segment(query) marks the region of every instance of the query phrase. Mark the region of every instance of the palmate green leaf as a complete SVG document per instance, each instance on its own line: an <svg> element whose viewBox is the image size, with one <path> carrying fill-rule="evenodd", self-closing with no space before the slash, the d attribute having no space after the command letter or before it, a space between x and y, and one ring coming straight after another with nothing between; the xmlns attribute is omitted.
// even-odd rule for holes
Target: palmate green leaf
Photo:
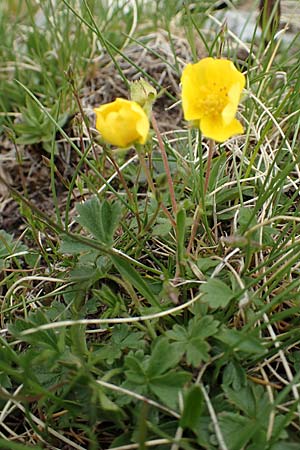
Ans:
<svg viewBox="0 0 300 450"><path fill-rule="evenodd" d="M214 320L212 316L206 316L199 319L197 316L190 320L187 328L176 324L172 330L166 332L166 336L171 340L175 341L172 345L181 356L186 352L187 363L196 367L203 361L208 361L210 346L204 339L217 333L219 322Z"/></svg>
<svg viewBox="0 0 300 450"><path fill-rule="evenodd" d="M87 285L92 285L100 276L100 272L97 267L96 267L92 264L77 264L74 269L70 271L70 278L74 281L79 282L83 282L88 281Z"/></svg>
<svg viewBox="0 0 300 450"><path fill-rule="evenodd" d="M181 356L181 353L169 343L167 338L161 336L156 342L151 355L149 359L148 366L146 372L147 376L151 379L154 377L158 376L167 371L168 369L175 368L180 360Z"/></svg>
<svg viewBox="0 0 300 450"><path fill-rule="evenodd" d="M115 326L113 330L111 338L108 342L106 341L101 348L93 353L93 361L106 360L108 364L112 364L115 360L120 358L122 354L125 349L140 349L144 347L145 343L143 339L144 334L141 332L137 332L131 331L127 324L121 324Z"/></svg>
<svg viewBox="0 0 300 450"><path fill-rule="evenodd" d="M143 339L144 333L138 331L136 332L129 328L128 324L120 324L115 326L113 330L111 339L113 343L121 349L127 349L125 348L134 349L138 349L144 346L144 341Z"/></svg>
<svg viewBox="0 0 300 450"><path fill-rule="evenodd" d="M204 294L202 298L204 302L208 303L208 304L211 309L224 308L228 305L230 301L234 296L233 292L225 283L218 279L212 278L206 283L200 286L200 291Z"/></svg>
<svg viewBox="0 0 300 450"><path fill-rule="evenodd" d="M182 416L180 422L181 427L186 428L193 430L197 425L203 409L204 404L202 392L199 385L193 385L189 390L185 398L184 403L184 408Z"/></svg>
<svg viewBox="0 0 300 450"><path fill-rule="evenodd" d="M77 204L76 208L79 215L76 219L78 223L91 232L94 238L105 244L112 245L114 232L119 223L121 211L120 205L117 203L112 204L106 201L101 202L97 197L93 197L82 204Z"/></svg>
<svg viewBox="0 0 300 450"><path fill-rule="evenodd" d="M255 418L261 415L265 416L270 408L271 406L269 403L267 394L266 393L262 386L250 384L237 391L225 386L221 386L226 395L229 401L245 414L251 418Z"/></svg>
<svg viewBox="0 0 300 450"><path fill-rule="evenodd" d="M204 338L215 335L216 334L218 330L219 322L216 320L214 320L213 316L205 316L200 319L196 316L191 320L189 321L188 330L189 335L191 338L195 337L199 337Z"/></svg>
<svg viewBox="0 0 300 450"><path fill-rule="evenodd" d="M125 359L125 374L128 381L139 385L146 386L147 384L145 369L145 367L147 364L147 360L143 352L144 351L139 350L133 354L132 351Z"/></svg>
<svg viewBox="0 0 300 450"><path fill-rule="evenodd" d="M101 211L101 218L104 235L107 236L108 242L113 242L113 236L116 229L119 224L122 210L119 202L114 202L116 203L111 203L105 200L101 205L102 206Z"/></svg>
<svg viewBox="0 0 300 450"><path fill-rule="evenodd" d="M203 449L201 448L208 450L216 450L216 448L211 441L212 441L211 436L212 435L211 428L212 428L211 423L211 417L200 414L202 415L198 417L197 423L194 427L193 430L195 434L197 437L197 442L200 446L201 450Z"/></svg>
<svg viewBox="0 0 300 450"><path fill-rule="evenodd" d="M16 142L20 144L32 144L41 142L45 144L44 147L47 151L51 151L51 144L56 128L51 119L45 114L34 100L27 94L26 101L26 108L21 108L22 116L22 122L13 125L13 129L17 137ZM57 123L61 128L66 122L68 117L67 113L58 115L57 112L58 105L54 104L50 112L51 116L57 118Z"/></svg>
<svg viewBox="0 0 300 450"><path fill-rule="evenodd" d="M206 257L198 259L196 263L198 267L204 274L209 273L219 264L219 261L211 258L209 257Z"/></svg>
<svg viewBox="0 0 300 450"><path fill-rule="evenodd" d="M30 314L27 320L19 319L12 323L8 325L10 332L13 336L20 337L20 333L28 329L37 327L40 325L48 324L49 321L46 315L40 310L36 310L36 311ZM35 344L37 341L41 347L46 348L50 348L51 350L58 351L58 337L54 330L47 330L43 331L39 331L33 334L22 336L22 340Z"/></svg>
<svg viewBox="0 0 300 450"><path fill-rule="evenodd" d="M216 340L217 339L225 343L235 351L240 351L245 353L257 355L257 354L261 355L267 352L261 340L257 335L257 331L245 332L242 330L227 329L226 327L223 327L216 336Z"/></svg>
<svg viewBox="0 0 300 450"><path fill-rule="evenodd" d="M167 336L172 340L173 340L177 341L181 343L185 343L187 341L188 337L188 332L186 328L177 324L175 324L172 329L166 332L166 336Z"/></svg>
<svg viewBox="0 0 300 450"><path fill-rule="evenodd" d="M77 222L89 231L91 232L94 237L102 242L107 243L108 237L104 235L104 229L102 223L101 217L102 211L102 205L97 197L93 197L81 204L76 204L76 209L79 215L76 219Z"/></svg>
<svg viewBox="0 0 300 450"><path fill-rule="evenodd" d="M239 391L242 387L246 385L247 380L245 371L238 361L234 360L228 362L223 371L223 383L225 386L232 387L235 391Z"/></svg>
<svg viewBox="0 0 300 450"><path fill-rule="evenodd" d="M239 450L243 449L246 444L250 441L253 431L253 421L248 418L235 413L227 412L227 411L218 415L218 421L224 438L228 448L231 450Z"/></svg>
<svg viewBox="0 0 300 450"><path fill-rule="evenodd" d="M209 360L209 355L210 345L206 342L202 340L200 340L192 339L187 349L186 353L186 357L188 365L193 365L191 366L197 367L200 365L201 361L205 361L205 362Z"/></svg>
<svg viewBox="0 0 300 450"><path fill-rule="evenodd" d="M178 363L179 355L176 355L173 349L170 349L170 345L165 337L160 337L156 343L150 356L145 356L141 350L134 353L130 353L125 359L125 375L128 383L124 385L130 386L137 392L141 392L146 393L150 391L158 397L160 401L173 408L175 408L178 402L178 393L191 378L191 374L187 372L174 370Z"/></svg>
<svg viewBox="0 0 300 450"><path fill-rule="evenodd" d="M95 254L96 259L96 255L100 252L94 250L87 244L78 241L70 236L64 235L61 241L60 250L62 253L66 253L74 255L79 254L85 252L94 252Z"/></svg>
<svg viewBox="0 0 300 450"><path fill-rule="evenodd" d="M192 375L190 373L182 371L178 372L171 371L163 375L158 376L150 380L149 385L150 390L165 404L172 408L176 408L178 401L178 395L188 381L190 381Z"/></svg>

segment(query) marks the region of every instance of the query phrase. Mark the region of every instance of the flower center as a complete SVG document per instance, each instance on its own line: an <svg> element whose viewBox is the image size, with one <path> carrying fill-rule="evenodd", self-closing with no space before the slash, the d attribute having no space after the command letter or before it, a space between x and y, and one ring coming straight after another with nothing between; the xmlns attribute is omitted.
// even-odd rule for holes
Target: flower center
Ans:
<svg viewBox="0 0 300 450"><path fill-rule="evenodd" d="M223 110L228 103L228 96L226 87L221 86L217 86L214 82L208 91L207 87L198 101L199 108L203 111L203 116L213 116L221 114Z"/></svg>

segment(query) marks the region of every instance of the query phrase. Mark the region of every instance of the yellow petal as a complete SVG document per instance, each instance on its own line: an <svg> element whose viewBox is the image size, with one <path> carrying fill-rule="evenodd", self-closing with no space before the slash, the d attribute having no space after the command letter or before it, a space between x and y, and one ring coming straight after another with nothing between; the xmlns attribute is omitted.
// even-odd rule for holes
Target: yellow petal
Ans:
<svg viewBox="0 0 300 450"><path fill-rule="evenodd" d="M200 129L203 135L208 138L212 139L218 142L223 142L235 135L243 133L243 127L241 123L235 118L228 124L224 123L221 116L218 117L214 116L209 116L211 117L206 117L200 120Z"/></svg>
<svg viewBox="0 0 300 450"><path fill-rule="evenodd" d="M184 113L185 120L196 120L202 117L204 112L201 103L198 99L202 99L205 95L205 80L204 73L197 64L188 64L183 71L181 79L182 87L182 105Z"/></svg>
<svg viewBox="0 0 300 450"><path fill-rule="evenodd" d="M224 121L226 124L230 124L233 119L235 116L238 106L240 99L241 93L242 91L241 86L239 83L235 83L237 84L232 85L229 90L227 95L228 101L227 105L225 107L222 112L222 117Z"/></svg>
<svg viewBox="0 0 300 450"><path fill-rule="evenodd" d="M206 116L217 115L224 111L224 115L223 120L228 124L231 122L235 115L242 90L245 84L245 78L243 74L239 72L231 61L222 59L214 59L209 57L201 60L195 64L189 64L184 68L181 79L182 85L182 103L185 120L195 120L204 118Z"/></svg>
<svg viewBox="0 0 300 450"><path fill-rule="evenodd" d="M118 98L113 102L106 104L94 109L96 116L96 127L106 142L119 147L125 148L137 142L143 144L146 142L150 126L148 118L146 114L140 106L135 102L124 99Z"/></svg>
<svg viewBox="0 0 300 450"><path fill-rule="evenodd" d="M136 122L136 130L139 136L138 143L143 144L145 144L147 140L150 126L149 124L149 120L146 114L142 108L137 103L132 101L131 103L131 107L134 112L135 112L138 119Z"/></svg>

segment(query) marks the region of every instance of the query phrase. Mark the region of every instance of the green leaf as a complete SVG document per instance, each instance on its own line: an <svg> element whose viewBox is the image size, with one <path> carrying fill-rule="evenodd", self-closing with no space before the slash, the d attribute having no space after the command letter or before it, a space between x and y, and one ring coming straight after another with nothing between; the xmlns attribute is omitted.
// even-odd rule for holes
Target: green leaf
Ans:
<svg viewBox="0 0 300 450"><path fill-rule="evenodd" d="M125 359L125 373L127 380L132 383L144 386L147 385L145 370L144 368L145 364L145 357L142 351L138 351L134 354L131 352Z"/></svg>
<svg viewBox="0 0 300 450"><path fill-rule="evenodd" d="M256 330L246 333L241 330L227 329L224 326L216 336L217 339L225 343L229 346L235 351L239 351L250 354L262 354L266 352L266 350L262 343L261 339L255 335L257 333Z"/></svg>
<svg viewBox="0 0 300 450"><path fill-rule="evenodd" d="M208 303L209 307L213 309L221 308L225 308L233 297L234 297L234 293L232 291L225 283L218 279L210 278L207 283L203 284L200 288L200 292L204 293L203 298L204 302Z"/></svg>
<svg viewBox="0 0 300 450"><path fill-rule="evenodd" d="M117 202L113 203L109 203L106 199L103 203L102 201L101 215L102 225L104 233L104 236L107 236L108 240L107 242L113 242L113 236L118 225L119 225L121 216L121 204Z"/></svg>
<svg viewBox="0 0 300 450"><path fill-rule="evenodd" d="M186 353L187 363L197 368L202 361L209 361L209 354L210 346L204 339L215 334L218 330L218 326L219 322L214 320L212 316L206 316L199 319L197 316L190 320L187 328L176 324L172 330L166 332L166 336L176 342L172 344L178 353L181 354Z"/></svg>
<svg viewBox="0 0 300 450"><path fill-rule="evenodd" d="M188 346L186 353L187 363L190 365L194 365L192 366L197 367L200 365L201 361L205 361L205 362L209 360L209 352L210 348L209 344L204 341L200 340L192 339L194 340L191 340Z"/></svg>
<svg viewBox="0 0 300 450"><path fill-rule="evenodd" d="M14 442L4 439L0 438L0 445L2 450L28 450L33 449L38 450L42 450L42 447L39 446L35 444L34 447L32 446L25 445Z"/></svg>
<svg viewBox="0 0 300 450"><path fill-rule="evenodd" d="M149 359L148 367L146 371L147 376L151 379L156 376L160 375L169 369L176 367L182 355L169 343L167 338L161 336L156 342L151 355Z"/></svg>
<svg viewBox="0 0 300 450"><path fill-rule="evenodd" d="M141 348L144 344L143 338L144 334L141 332L135 332L126 324L119 324L114 327L112 334L112 342L121 349L136 349Z"/></svg>
<svg viewBox="0 0 300 450"><path fill-rule="evenodd" d="M242 387L246 385L246 375L245 371L238 361L234 360L229 362L226 366L223 371L223 384L228 387L232 386L232 387L235 391L239 391Z"/></svg>
<svg viewBox="0 0 300 450"><path fill-rule="evenodd" d="M270 408L270 406L267 395L262 387L251 384L246 386L240 390L236 391L226 386L222 386L228 400L244 413L251 418L256 418L262 414L265 416Z"/></svg>
<svg viewBox="0 0 300 450"><path fill-rule="evenodd" d="M198 419L197 423L194 428L193 430L197 437L197 443L202 447L199 447L205 449L210 450L214 450L217 448L209 441L213 440L211 438L211 431L210 431L212 426L210 417L201 415Z"/></svg>
<svg viewBox="0 0 300 450"><path fill-rule="evenodd" d="M185 428L194 429L197 425L200 417L203 410L203 395L201 390L198 385L193 385L189 390L185 398L184 404L184 408L182 416L180 422L181 427Z"/></svg>
<svg viewBox="0 0 300 450"><path fill-rule="evenodd" d="M158 222L153 228L152 232L153 236L159 236L163 237L168 235L172 228L172 226L169 220L167 219L160 218L159 217Z"/></svg>
<svg viewBox="0 0 300 450"><path fill-rule="evenodd" d="M239 233L242 235L249 229L256 225L257 223L256 217L255 217L254 213L254 209L252 208L241 207L239 211Z"/></svg>
<svg viewBox="0 0 300 450"><path fill-rule="evenodd" d="M222 185L227 181L228 177L229 176L225 176L226 162L226 156L227 155L223 154L218 157L214 158L212 164L211 171L209 179L209 191L211 191Z"/></svg>
<svg viewBox="0 0 300 450"><path fill-rule="evenodd" d="M100 273L96 267L92 264L88 264L84 265L80 264L77 264L74 269L70 272L70 277L72 281L76 281L80 282L89 281L88 285L92 285L100 277Z"/></svg>
<svg viewBox="0 0 300 450"><path fill-rule="evenodd" d="M215 320L214 320L213 316L209 315L210 316L205 316L200 319L196 316L191 320L190 319L188 327L189 335L189 336L197 338L205 338L216 334L218 330L219 322Z"/></svg>
<svg viewBox="0 0 300 450"><path fill-rule="evenodd" d="M123 353L122 350L126 349L140 349L144 347L145 343L143 338L144 334L141 332L135 332L130 329L127 324L121 324L115 326L112 333L111 339L105 342L101 348L93 352L93 356L92 358L94 362L106 360L108 364L112 364L113 362L121 357Z"/></svg>
<svg viewBox="0 0 300 450"><path fill-rule="evenodd" d="M85 252L90 252L94 250L87 244L80 242L74 238L70 236L63 236L61 242L60 248L60 252L74 255L79 254Z"/></svg>
<svg viewBox="0 0 300 450"><path fill-rule="evenodd" d="M5 258L15 253L26 251L28 250L27 246L26 246L18 241L15 241L13 236L9 234L3 230L0 230L0 259Z"/></svg>
<svg viewBox="0 0 300 450"><path fill-rule="evenodd" d="M196 263L198 267L204 274L215 268L219 263L219 261L208 257L204 257L206 258L202 258L198 259Z"/></svg>
<svg viewBox="0 0 300 450"><path fill-rule="evenodd" d="M253 433L253 422L249 419L238 414L229 412L225 412L218 415L218 421L227 446L231 450L239 450L243 449L245 445L249 442Z"/></svg>
<svg viewBox="0 0 300 450"><path fill-rule="evenodd" d="M77 204L76 208L80 216L76 219L78 223L91 232L96 239L105 244L112 245L113 241L113 236L116 228L119 223L121 209L119 203L111 204L105 200L102 204L97 197L93 197L82 204Z"/></svg>
<svg viewBox="0 0 300 450"><path fill-rule="evenodd" d="M101 216L102 210L101 203L97 197L93 197L81 204L76 205L77 212L79 213L79 217L76 218L77 222L93 234L94 237L102 242L107 242L107 236L104 236L104 230L102 224Z"/></svg>
<svg viewBox="0 0 300 450"><path fill-rule="evenodd" d="M125 280L134 286L141 295L153 306L157 306L160 310L161 307L156 297L151 290L146 282L136 269L132 267L130 263L121 257L117 255L112 255L111 259L116 268L119 272L123 278Z"/></svg>
<svg viewBox="0 0 300 450"><path fill-rule="evenodd" d="M3 388L10 388L12 387L12 383L11 383L10 379L7 374L3 373L0 373L0 386Z"/></svg>
<svg viewBox="0 0 300 450"><path fill-rule="evenodd" d="M269 450L299 450L299 447L300 443L292 442L280 441L271 446ZM254 450L254 449L255 448L251 449Z"/></svg>
<svg viewBox="0 0 300 450"><path fill-rule="evenodd" d="M182 372L170 372L160 376L154 378L150 380L149 386L150 390L163 402L167 405L172 408L176 408L178 401L178 397L179 391L181 391L186 383L191 379L191 373L180 371Z"/></svg>
<svg viewBox="0 0 300 450"><path fill-rule="evenodd" d="M117 404L111 401L108 397L102 390L98 389L98 394L101 407L103 410L110 413L122 415L122 411Z"/></svg>
<svg viewBox="0 0 300 450"><path fill-rule="evenodd" d="M15 322L8 325L9 330L12 335L19 337L20 333L28 329L37 327L40 325L48 324L49 322L47 316L40 310L36 310L35 312L31 313L26 321L22 319L17 319ZM22 336L22 340L35 344L37 341L41 347L45 348L49 348L55 351L59 350L58 347L58 336L54 330L47 330L43 331L39 331L33 334Z"/></svg>
<svg viewBox="0 0 300 450"><path fill-rule="evenodd" d="M177 341L181 343L185 343L188 339L188 335L187 330L184 326L181 326L177 324L175 324L172 329L172 330L166 332L166 336L167 336L172 340L173 340Z"/></svg>

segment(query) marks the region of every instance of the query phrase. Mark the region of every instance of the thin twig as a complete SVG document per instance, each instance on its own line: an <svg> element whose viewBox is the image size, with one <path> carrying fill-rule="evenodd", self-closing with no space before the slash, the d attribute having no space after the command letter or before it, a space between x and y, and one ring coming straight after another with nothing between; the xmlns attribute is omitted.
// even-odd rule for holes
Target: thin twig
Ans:
<svg viewBox="0 0 300 450"><path fill-rule="evenodd" d="M106 382L102 380L96 380L96 383L102 386L111 390L116 391L134 398L159 409L178 419L180 418L180 415L175 411L161 404L142 395L138 394L134 392L111 383Z"/></svg>
<svg viewBox="0 0 300 450"><path fill-rule="evenodd" d="M218 420L214 409L209 397L203 384L201 382L199 385L204 397L210 416L212 420L213 426L216 434L216 438L217 438L220 450L228 450L228 449L224 440L224 438L218 422Z"/></svg>
<svg viewBox="0 0 300 450"><path fill-rule="evenodd" d="M167 439L157 439L153 440L147 441L143 444L147 447L157 446L160 445L169 444L173 441L171 441ZM130 450L139 449L140 445L139 443L132 443L134 444L129 444L116 447L110 447L110 450Z"/></svg>
<svg viewBox="0 0 300 450"><path fill-rule="evenodd" d="M187 308L200 299L203 293L199 293L197 296L185 303L170 309L156 313L143 316L128 317L95 319L64 320L62 321L49 323L25 330L19 333L20 336L30 335L43 330L47 330L54 329L71 326L82 325L105 325L113 324L128 323L141 322L158 318L170 315L178 312L182 310Z"/></svg>

